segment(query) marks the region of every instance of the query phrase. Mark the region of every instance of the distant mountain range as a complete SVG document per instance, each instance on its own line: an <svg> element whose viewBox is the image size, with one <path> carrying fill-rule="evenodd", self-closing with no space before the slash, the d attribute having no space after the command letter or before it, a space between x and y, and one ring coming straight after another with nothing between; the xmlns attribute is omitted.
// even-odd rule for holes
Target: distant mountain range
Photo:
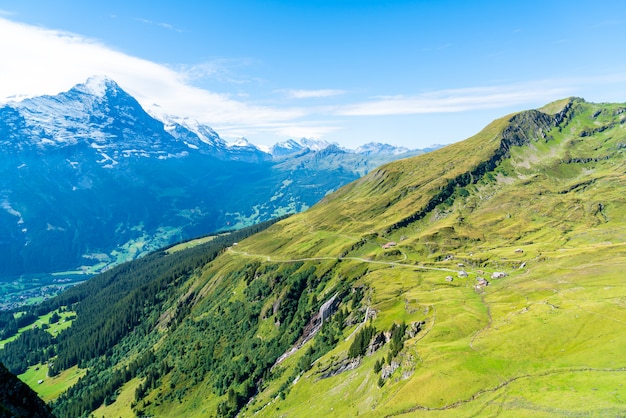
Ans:
<svg viewBox="0 0 626 418"><path fill-rule="evenodd" d="M307 139L285 141L265 151L243 139L233 143L226 142L210 127L186 118L148 114L135 99L107 77L94 77L68 91L54 96L43 96L3 105L0 111L0 280L23 275L73 270L93 272L170 243L220 230L235 228L306 209L326 195L383 163L424 152L380 144L369 144L361 149L348 150L327 142Z"/></svg>

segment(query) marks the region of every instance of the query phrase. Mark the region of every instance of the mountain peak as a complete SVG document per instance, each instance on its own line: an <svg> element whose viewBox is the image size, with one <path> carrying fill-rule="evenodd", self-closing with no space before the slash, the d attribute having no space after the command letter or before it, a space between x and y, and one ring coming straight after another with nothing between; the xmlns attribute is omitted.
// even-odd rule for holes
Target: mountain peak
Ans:
<svg viewBox="0 0 626 418"><path fill-rule="evenodd" d="M115 81L108 77L104 75L95 75L90 77L89 77L85 83L76 85L74 88L76 90L88 94L99 97L103 97L110 90L122 90L119 86Z"/></svg>
<svg viewBox="0 0 626 418"><path fill-rule="evenodd" d="M306 148L296 141L292 139L288 139L287 141L277 143L272 146L269 151L274 157L282 157L294 154L306 150Z"/></svg>
<svg viewBox="0 0 626 418"><path fill-rule="evenodd" d="M301 138L298 142L304 147L308 148L313 151L319 151L328 147L334 144L329 143L328 141L319 139Z"/></svg>
<svg viewBox="0 0 626 418"><path fill-rule="evenodd" d="M148 112L152 117L163 122L167 131L176 138L181 138L180 131L181 127L185 131L196 135L197 137L202 143L222 147L226 147L226 142L220 137L218 133L209 126L205 125L194 119L186 117L179 117L162 113L158 107L152 107Z"/></svg>
<svg viewBox="0 0 626 418"><path fill-rule="evenodd" d="M397 155L409 152L410 150L405 147L397 147L389 144L383 143L370 142L361 146L356 148L356 152L368 155L370 154L393 155Z"/></svg>
<svg viewBox="0 0 626 418"><path fill-rule="evenodd" d="M254 145L249 142L245 137L241 137L227 143L228 148L235 147L254 147Z"/></svg>
<svg viewBox="0 0 626 418"><path fill-rule="evenodd" d="M276 143L270 150L271 154L277 157L283 157L298 153L314 151L315 152L324 150L332 146L339 147L339 145L335 143L331 143L327 141L323 140L304 138L299 139L301 140L288 139L287 141Z"/></svg>

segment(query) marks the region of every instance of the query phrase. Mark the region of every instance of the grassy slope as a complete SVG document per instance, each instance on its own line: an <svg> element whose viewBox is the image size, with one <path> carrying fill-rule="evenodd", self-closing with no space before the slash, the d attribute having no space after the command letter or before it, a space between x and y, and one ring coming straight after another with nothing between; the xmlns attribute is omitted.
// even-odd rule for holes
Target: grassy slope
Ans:
<svg viewBox="0 0 626 418"><path fill-rule="evenodd" d="M589 411L612 413L626 410L626 389L622 384L626 363L620 355L626 347L624 308L626 289L618 276L626 267L625 161L623 151L615 152L626 137L624 126L618 125L592 137L579 137L580 132L613 120L606 114L593 119L594 106L580 104L578 117L547 143L541 141L513 150L511 160L501 164L492 177L468 187L468 199L458 198L448 207L388 238L401 239L399 250L420 261L434 260L441 254L454 253L456 260L447 266L454 268L459 259L471 270L506 270L511 276L493 282L481 295L473 290L475 275L449 284L443 280L446 273L392 268L372 272L367 276L381 329L391 320L418 320L429 307L430 332L407 344L407 369L416 369L406 380L399 371L382 389L375 388L376 377L369 363L327 381L317 381L314 372L297 382L286 400L275 404L285 416L310 416L333 411L339 415L416 413L439 408L450 415L495 412L517 414ZM314 209L328 215L316 217L314 212L287 221L293 225L302 221L323 228L337 223L341 216L348 216L350 232L379 231L423 202L425 197L409 195L385 212L374 204L364 208L369 196L382 189L380 202L391 201L400 189L435 190L450 173L446 170L487 156L506 117L489 126L488 131L441 151L387 166L357 184L347 187L326 204ZM403 173L391 188L387 181L377 183L377 176L393 180L396 173ZM415 178L409 174L419 166L427 176ZM583 163L562 163L576 158L600 160ZM601 202L605 206L602 214L596 209ZM525 269L512 270L526 261ZM616 106L605 111L611 116ZM268 416L276 412L268 407Z"/></svg>
<svg viewBox="0 0 626 418"><path fill-rule="evenodd" d="M10 337L0 341L0 349L4 348L4 344L8 343L18 338L21 333L34 327L40 327L44 324L48 325L47 331L51 334L54 335L71 326L73 320L67 318L76 314L74 313L76 312L70 311L59 312L58 310L56 311L60 318L58 322L52 324L48 323L53 312L49 312L48 314L40 316L33 324L20 328L16 334Z"/></svg>
<svg viewBox="0 0 626 418"><path fill-rule="evenodd" d="M47 402L54 400L74 384L85 374L85 370L80 369L76 366L64 371L52 378L48 377L48 365L38 365L32 366L24 373L18 376L21 380L33 389L41 399Z"/></svg>
<svg viewBox="0 0 626 418"><path fill-rule="evenodd" d="M92 412L93 417L134 417L135 415L130 405L133 404L135 391L141 382L139 378L134 378L123 386L115 402L108 406L104 405Z"/></svg>
<svg viewBox="0 0 626 418"><path fill-rule="evenodd" d="M63 372L53 378L48 378L48 365L41 365L32 366L24 373L18 376L21 380L29 386L46 402L54 400L76 382L79 378L85 374L85 371L74 367ZM47 330L50 334L55 335L65 329L70 327L74 320L68 318L76 314L72 311L58 312L60 318L58 322L51 324L49 322L53 312L41 316L32 324L26 327L21 328L15 336L0 341L0 350L7 343L17 338L22 332L35 326L41 327L44 324L49 324Z"/></svg>
<svg viewBox="0 0 626 418"><path fill-rule="evenodd" d="M276 416L357 415L469 415L500 414L504 416L592 413L611 415L626 413L626 361L621 354L626 351L626 288L619 274L626 269L626 164L624 156L626 133L621 105L595 105L576 101L558 128L542 130L525 145L510 148L510 156L477 181L457 188L433 209L406 225L401 221L426 208L447 184L490 158L500 149L502 135L513 115L497 120L473 138L425 155L389 164L345 187L305 213L287 219L239 245L208 267L194 286L206 300L229 291L236 300L245 284L220 282L226 273L254 260L277 263L301 260L322 270L343 256L329 283L320 291L319 300L324 300L332 286L358 269L366 273L358 280L369 287L365 303L377 313L373 323L380 331L395 322L426 321L425 329L407 342L399 358L400 367L379 389L373 363L387 355L388 346L364 360L356 369L322 380L319 372L346 355L354 326L346 329L341 344L324 356L294 384L284 400L276 396L278 386L288 380L303 349L280 365L286 371L257 395L244 411L244 415ZM167 393L168 379L148 400L160 400L147 411L156 416L204 416L214 411L219 400L207 383L198 385L179 402L161 401L157 393ZM509 273L478 292L473 288L478 276L488 277L495 270ZM272 318L260 322L259 335L268 339L273 332ZM558 114L569 101L546 105L544 113ZM386 251L380 245L394 239L398 246ZM205 308L201 302L192 313L199 320ZM470 273L468 278L456 277L461 268ZM454 275L454 282L445 281L446 275Z"/></svg>

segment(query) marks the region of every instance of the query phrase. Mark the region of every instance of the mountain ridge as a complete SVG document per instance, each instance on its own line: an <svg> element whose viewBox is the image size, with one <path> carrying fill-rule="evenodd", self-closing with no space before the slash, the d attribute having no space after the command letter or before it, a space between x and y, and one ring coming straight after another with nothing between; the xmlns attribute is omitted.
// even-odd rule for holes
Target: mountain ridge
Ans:
<svg viewBox="0 0 626 418"><path fill-rule="evenodd" d="M387 164L333 194L303 215L287 219L261 235L272 235L272 239L260 238L237 249L242 254L272 254L272 260L333 256L346 260L368 260L369 266L388 266L389 272L373 271L367 282L379 299L369 307L379 311L376 322L385 329L392 320L426 320L433 347L458 344L446 338L445 329L457 329L459 341L468 341L468 356L476 350L477 336L497 334L494 323L531 348L522 352L529 363L535 355L585 370L592 364L602 364L602 352L612 345L605 339L586 348L587 355L573 360L561 360L557 354L546 354L543 349L506 325L510 318L515 318L520 329L527 326L518 312L544 302L568 311L566 277L578 277L578 284L593 287L596 280L611 286L613 297L624 296L624 287L616 281L625 257L617 255L624 246L624 225L618 221L625 200L611 188L624 189L624 156L619 144L624 142L624 118L619 118L623 104L604 107L573 98L555 104L550 115L535 111L521 112L496 121L475 137L423 156ZM375 386L370 372L354 372L327 385L317 382L320 372L304 373L284 403L265 396L255 402L259 409L266 400L278 406L282 413L322 414L323 407L316 407L307 396L330 397L322 403L348 415L363 414L374 416L433 410L470 411L462 405L490 389L472 383L473 391L459 388L457 382L435 377L426 369L418 380L398 375L388 395L406 386L403 395L392 395L372 413L368 396L379 400L381 395L352 381L358 376ZM479 317L485 328L477 327L474 334L448 321L437 334L437 318L417 314L450 305L448 312L459 309L429 293L455 294L455 300L476 304L472 311L454 316L462 324ZM578 326L570 322L553 322L550 316L531 314L552 326L551 340L564 345ZM445 356L446 362L431 363L440 373L464 376L457 356ZM361 393L349 407L341 404L341 395L335 395L334 385ZM530 278L555 291L552 301L528 290ZM417 406L406 401L423 387L443 385L443 392L429 392ZM497 189L512 191L510 184L519 184L516 194L528 199L529 210ZM410 364L408 353L400 365L409 376L418 372L412 367L425 367L425 363ZM505 403L477 403L473 411L501 409ZM538 304L522 305L508 291L524 294ZM562 255L563 247L588 255L582 260ZM531 199L526 191L535 180L544 183ZM470 176L481 164L488 172L480 179ZM482 360L484 371L492 370L498 359ZM603 331L615 336L620 327L604 324ZM614 317L621 311L610 304L602 307ZM511 379L487 387L504 387L518 378L514 372ZM497 353L521 365L520 360L501 349ZM288 244L277 239L282 230L290 233ZM418 356L443 357L434 348ZM415 216L415 208L427 208L425 216ZM421 167L419 178L410 175L417 164ZM452 170L444 177L432 167ZM611 209L601 216L598 202ZM588 139L590 131L603 134L601 138ZM453 193L438 197L452 183ZM616 377L624 369L608 367ZM562 400L558 414L569 411ZM614 161L605 165L606 174L600 172L602 161ZM503 344L515 354L513 341ZM593 194L594 198L581 199L579 193ZM552 394L566 400L568 395L557 391ZM400 277L419 277L416 284ZM574 273L582 261L585 273ZM491 278L502 276L513 276L501 282ZM271 416L273 409L263 410L262 416ZM610 411L623 411L617 402ZM469 287L474 294L463 292L463 286ZM448 402L438 401L447 392ZM417 198L406 197L407 189ZM418 308L410 308L414 297ZM483 156L474 161L472 153ZM505 314L496 317L505 305ZM393 272L403 267L407 273ZM453 171L464 163L464 170ZM438 300L432 307L427 300ZM502 307L489 303L495 299ZM509 294L499 298L498 291ZM431 199L418 198L423 193ZM323 363L333 365L332 358Z"/></svg>

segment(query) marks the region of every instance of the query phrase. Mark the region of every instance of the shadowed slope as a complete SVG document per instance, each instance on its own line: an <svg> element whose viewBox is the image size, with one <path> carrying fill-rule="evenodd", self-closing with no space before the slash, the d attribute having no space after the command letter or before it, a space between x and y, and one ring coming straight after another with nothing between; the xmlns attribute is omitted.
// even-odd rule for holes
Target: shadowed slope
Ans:
<svg viewBox="0 0 626 418"><path fill-rule="evenodd" d="M17 377L13 375L0 363L0 417L17 417L43 418L54 417L49 409L41 399L25 384L20 381Z"/></svg>

